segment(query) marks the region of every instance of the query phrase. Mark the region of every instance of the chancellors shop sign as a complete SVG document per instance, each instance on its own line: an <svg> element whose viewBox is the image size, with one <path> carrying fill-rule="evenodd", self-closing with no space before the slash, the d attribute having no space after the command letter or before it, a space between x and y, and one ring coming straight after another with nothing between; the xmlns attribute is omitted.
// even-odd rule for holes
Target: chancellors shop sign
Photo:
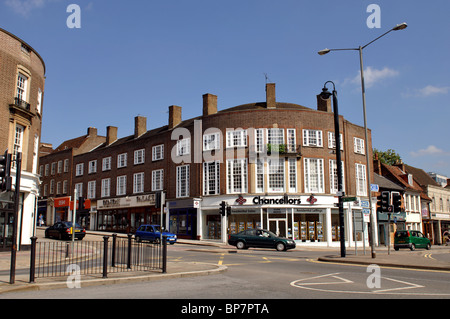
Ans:
<svg viewBox="0 0 450 319"><path fill-rule="evenodd" d="M299 198L293 198L286 195L282 196L284 197L274 198L268 198L260 196L257 196L253 198L252 203L256 205L300 205L301 203L301 199Z"/></svg>

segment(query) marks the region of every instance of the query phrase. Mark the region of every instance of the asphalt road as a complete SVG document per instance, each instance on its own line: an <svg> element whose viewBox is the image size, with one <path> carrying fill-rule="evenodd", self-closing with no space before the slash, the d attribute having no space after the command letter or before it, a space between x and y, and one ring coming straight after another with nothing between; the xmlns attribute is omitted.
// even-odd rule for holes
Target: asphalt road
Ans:
<svg viewBox="0 0 450 319"><path fill-rule="evenodd" d="M161 299L178 300L178 308L193 300L200 304L202 300L232 300L237 303L241 300L251 300L262 301L294 299L405 299L417 298L442 299L450 299L450 273L446 272L387 268L369 268L365 266L347 265L317 262L317 257L328 253L324 251L306 251L292 250L285 252L278 252L274 250L256 249L237 251L233 249L227 250L211 247L178 244L168 247L169 262L192 261L226 265L229 271L217 275L201 277L193 277L128 284L119 284L107 286L82 287L81 289L67 289L33 292L11 293L0 297L11 299L15 298L72 299ZM436 258L449 258L447 254Z"/></svg>

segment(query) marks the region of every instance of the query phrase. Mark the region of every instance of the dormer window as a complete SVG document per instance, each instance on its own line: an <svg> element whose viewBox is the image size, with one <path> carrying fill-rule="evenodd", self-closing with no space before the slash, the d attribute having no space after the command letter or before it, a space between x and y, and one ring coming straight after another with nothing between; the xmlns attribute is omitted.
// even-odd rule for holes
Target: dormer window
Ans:
<svg viewBox="0 0 450 319"><path fill-rule="evenodd" d="M413 186L413 175L412 174L408 174L408 184L412 186Z"/></svg>

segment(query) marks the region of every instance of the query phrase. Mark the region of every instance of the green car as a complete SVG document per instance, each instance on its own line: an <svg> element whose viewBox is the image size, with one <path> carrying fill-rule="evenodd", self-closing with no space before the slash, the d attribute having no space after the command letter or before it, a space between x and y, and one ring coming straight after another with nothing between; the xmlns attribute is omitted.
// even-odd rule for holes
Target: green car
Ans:
<svg viewBox="0 0 450 319"><path fill-rule="evenodd" d="M285 251L296 247L295 241L286 238L278 237L273 233L267 230L261 229L248 229L235 234L230 234L228 240L228 244L235 246L239 249L246 249L250 247L265 248L274 248L280 251Z"/></svg>
<svg viewBox="0 0 450 319"><path fill-rule="evenodd" d="M428 251L431 247L431 241L423 235L420 231L408 230L403 230L401 231L397 231L394 236L394 248L397 252L401 248L410 248L411 251L413 251L417 248L426 248Z"/></svg>

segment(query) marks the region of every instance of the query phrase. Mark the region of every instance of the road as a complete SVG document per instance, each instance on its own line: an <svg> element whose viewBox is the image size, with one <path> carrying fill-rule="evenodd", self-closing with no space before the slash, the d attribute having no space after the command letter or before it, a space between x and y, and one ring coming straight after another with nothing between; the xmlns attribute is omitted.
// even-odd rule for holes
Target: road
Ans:
<svg viewBox="0 0 450 319"><path fill-rule="evenodd" d="M330 252L313 250L292 250L285 252L278 252L274 250L252 249L238 251L234 249L229 250L211 247L177 244L168 248L168 262L190 261L226 265L229 269L221 274L202 277L193 277L128 284L119 284L107 286L82 287L81 289L67 289L9 294L0 297L9 298L78 299L142 299L176 299L183 304L190 300L212 299L217 300L254 300L259 301L277 299L402 299L418 298L441 299L450 299L450 272L386 268L370 269L366 266L348 265L318 262L317 257L337 251ZM436 257L444 259L448 258L448 253Z"/></svg>

